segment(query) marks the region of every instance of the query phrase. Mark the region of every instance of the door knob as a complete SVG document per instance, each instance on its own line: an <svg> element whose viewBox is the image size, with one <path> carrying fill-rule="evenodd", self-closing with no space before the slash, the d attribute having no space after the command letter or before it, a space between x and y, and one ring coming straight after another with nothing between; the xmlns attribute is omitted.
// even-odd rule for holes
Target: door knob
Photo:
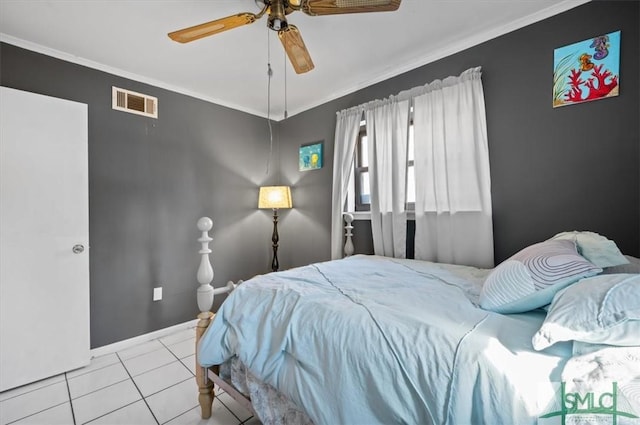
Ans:
<svg viewBox="0 0 640 425"><path fill-rule="evenodd" d="M73 253L78 254L84 252L85 247L81 244L75 244L72 249Z"/></svg>

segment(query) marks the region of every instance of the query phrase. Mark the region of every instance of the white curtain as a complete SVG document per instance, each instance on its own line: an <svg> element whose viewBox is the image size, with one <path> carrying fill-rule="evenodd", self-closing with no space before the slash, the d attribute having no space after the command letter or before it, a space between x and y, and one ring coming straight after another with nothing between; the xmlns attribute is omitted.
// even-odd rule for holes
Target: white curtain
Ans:
<svg viewBox="0 0 640 425"><path fill-rule="evenodd" d="M332 198L331 257L333 259L343 258L343 208L347 196L349 179L352 169L355 147L361 119L363 111L361 108L354 108L338 112L334 143L333 191Z"/></svg>
<svg viewBox="0 0 640 425"><path fill-rule="evenodd" d="M416 221L415 258L425 260L490 268L494 266L492 217L488 147L486 127L486 118L480 68L475 68L466 71L459 76L436 81L424 87L424 92L414 97L414 128L416 193L415 216Z"/></svg>
<svg viewBox="0 0 640 425"><path fill-rule="evenodd" d="M383 101L373 102L366 110L366 130L368 141L370 191L371 223L374 251L376 255L400 258L406 258L406 197L407 175L407 152L410 104L408 99L401 100L392 97Z"/></svg>
<svg viewBox="0 0 640 425"><path fill-rule="evenodd" d="M332 212L332 258L340 258L342 254L343 229L342 210L347 194L359 124L365 112L369 150L369 172L371 196L371 222L375 254L402 258L406 256L406 227L407 145L410 120L410 107L413 103L415 189L416 193L415 212L416 227L415 242L415 259L491 268L494 264L489 162L485 110L480 68L466 70L458 77L451 77L409 90L381 101L377 101L339 112L335 138Z"/></svg>

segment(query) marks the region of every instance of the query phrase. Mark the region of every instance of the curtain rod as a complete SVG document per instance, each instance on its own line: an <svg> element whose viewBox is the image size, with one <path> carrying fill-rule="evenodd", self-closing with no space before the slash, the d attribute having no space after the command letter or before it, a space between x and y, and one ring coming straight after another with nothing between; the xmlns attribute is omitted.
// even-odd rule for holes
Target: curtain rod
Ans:
<svg viewBox="0 0 640 425"><path fill-rule="evenodd" d="M387 98L373 100L360 105L351 107L337 112L338 115L342 114L361 113L379 106L395 102L401 102L444 87L448 87L461 81L472 80L481 77L481 66L467 69L458 76L449 76L442 80L438 79L424 85L405 90L400 92L396 95L392 95Z"/></svg>

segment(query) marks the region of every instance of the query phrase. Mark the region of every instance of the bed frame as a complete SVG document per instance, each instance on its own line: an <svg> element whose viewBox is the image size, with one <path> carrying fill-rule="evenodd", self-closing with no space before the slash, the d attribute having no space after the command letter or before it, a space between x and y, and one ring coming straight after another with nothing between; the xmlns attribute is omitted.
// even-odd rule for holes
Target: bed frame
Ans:
<svg viewBox="0 0 640 425"><path fill-rule="evenodd" d="M214 272L209 257L210 252L209 244L213 239L208 235L214 223L207 217L201 217L196 224L201 233L198 241L201 245L199 252L201 257L197 275L197 279L200 286L197 291L197 302L200 312L197 317L198 321L196 327L196 381L199 393L198 399L201 409L201 418L206 419L211 417L213 401L215 397L215 389L216 385L252 413L257 416L250 399L246 397L229 383L219 377L219 365L208 368L200 366L198 351L198 343L216 314L211 312L215 294L231 293L243 280L234 283L230 280L225 286L214 289L211 285L214 276ZM352 223L354 219L352 214L344 213L343 218L345 222L345 235L344 256L351 256L354 252L354 246L352 240Z"/></svg>

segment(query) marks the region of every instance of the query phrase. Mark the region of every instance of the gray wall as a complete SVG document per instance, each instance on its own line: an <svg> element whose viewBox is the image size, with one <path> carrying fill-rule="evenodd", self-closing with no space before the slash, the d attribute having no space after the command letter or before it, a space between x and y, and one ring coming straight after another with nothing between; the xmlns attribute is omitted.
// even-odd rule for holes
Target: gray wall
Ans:
<svg viewBox="0 0 640 425"><path fill-rule="evenodd" d="M638 2L594 2L375 85L274 124L275 148L271 173L267 176L265 159L269 145L266 120L172 92L31 52L8 44L0 44L0 85L87 103L89 107L89 151L91 274L91 346L97 347L193 319L196 313L197 218L206 214L214 219L212 255L218 287L228 280L245 279L270 269L271 213L256 209L258 185L282 182L292 184L294 209L281 212L279 259L282 269L330 258L330 215L333 145L336 111L482 65L491 161L496 258L498 262L524 246L563 230L589 229L612 237L627 254L640 255L640 157L638 64L640 11ZM613 30L622 30L621 96L615 98L552 110L551 105L552 49ZM112 85L159 97L159 120L155 120L111 110ZM325 165L321 170L298 172L297 157L299 145L324 139ZM371 240L362 236L356 245L360 252L371 252ZM163 285L164 300L152 303L152 287ZM357 231L363 236L367 226L358 222Z"/></svg>
<svg viewBox="0 0 640 425"><path fill-rule="evenodd" d="M329 257L329 246L320 235L329 235L332 174L331 163L320 171L306 172L302 177L291 160L300 144L324 138L328 159L332 156L336 111L357 105L461 72L471 67L482 66L487 119L491 170L496 262L500 262L522 248L566 230L592 230L614 239L625 253L637 256L640 252L640 158L639 103L640 3L624 1L596 2L590 3L403 74L290 118L281 124L282 173L296 186L298 207L304 211L303 217L291 217L283 227L282 236L297 241L292 245L282 247L284 261L297 265ZM622 30L620 96L593 102L553 109L551 97L553 49L616 30ZM356 223L355 252L372 253L372 244L366 224ZM304 230L312 234L311 243L303 245L295 236Z"/></svg>
<svg viewBox="0 0 640 425"><path fill-rule="evenodd" d="M91 346L97 347L194 319L198 311L195 298L197 283L195 275L199 263L196 220L206 214L214 219L212 254L216 286L229 280L245 279L270 270L271 212L257 210L257 186L277 180L279 166L277 148L274 152L270 175L266 175L266 159L269 148L267 120L186 96L45 56L4 43L0 47L1 85L85 103L89 105L89 166ZM159 116L158 120L111 110L111 90L112 85L159 97ZM152 288L156 286L163 286L163 301L152 302Z"/></svg>

